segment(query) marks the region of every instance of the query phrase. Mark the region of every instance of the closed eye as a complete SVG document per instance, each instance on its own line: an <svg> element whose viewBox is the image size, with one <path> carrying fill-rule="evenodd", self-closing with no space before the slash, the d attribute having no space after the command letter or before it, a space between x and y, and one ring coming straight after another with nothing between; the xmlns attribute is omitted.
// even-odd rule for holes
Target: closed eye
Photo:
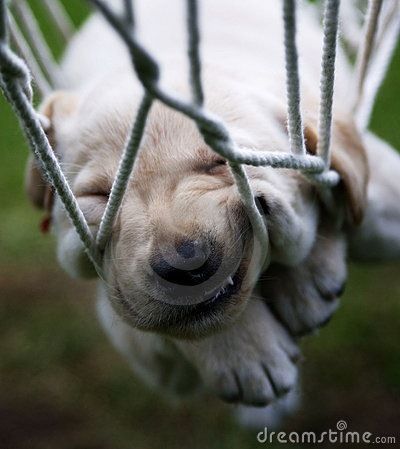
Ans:
<svg viewBox="0 0 400 449"><path fill-rule="evenodd" d="M209 149L210 148L202 147L196 150L195 154L195 158L193 162L193 168L196 172L200 172L210 174L214 174L218 173L223 170L223 167L227 165L227 161L214 152Z"/></svg>
<svg viewBox="0 0 400 449"><path fill-rule="evenodd" d="M217 174L221 172L221 174L223 169L224 171L224 167L227 166L227 161L224 159L220 158L214 160L209 163L202 165L202 171L206 171L209 174L213 174L211 175Z"/></svg>
<svg viewBox="0 0 400 449"><path fill-rule="evenodd" d="M88 183L84 182L86 183L74 186L74 192L77 197L87 197L100 198L98 199L104 198L108 199L109 195L110 195L111 187L109 189L108 185L104 185L104 182L92 182Z"/></svg>
<svg viewBox="0 0 400 449"><path fill-rule="evenodd" d="M103 167L96 167L96 171L88 164L85 168L81 170L75 179L72 187L74 192L77 197L97 197L99 198L104 197L108 198L109 197L113 180L104 169Z"/></svg>
<svg viewBox="0 0 400 449"><path fill-rule="evenodd" d="M103 198L108 199L110 194L110 192L108 191L88 190L80 190L75 192L76 197L90 197L102 199Z"/></svg>

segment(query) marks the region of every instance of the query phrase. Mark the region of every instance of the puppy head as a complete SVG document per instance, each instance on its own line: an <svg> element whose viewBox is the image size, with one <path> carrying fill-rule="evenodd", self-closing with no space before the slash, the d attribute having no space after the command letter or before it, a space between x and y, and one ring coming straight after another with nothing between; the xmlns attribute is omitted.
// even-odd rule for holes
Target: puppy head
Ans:
<svg viewBox="0 0 400 449"><path fill-rule="evenodd" d="M253 231L227 163L206 146L195 124L190 120L156 102L152 108L123 204L116 219L113 232L104 254L104 269L111 302L120 315L136 327L187 338L204 336L229 324L240 314L250 297L262 260L258 260ZM125 88L114 84L74 96L61 93L50 98L42 109L49 116L51 123L50 134L63 168L89 224L95 232L98 228L118 166L119 160L141 95L130 79ZM246 167L261 212L265 215L270 237L270 259L283 263L294 264L306 256L314 240L317 217L312 187L299 175L291 171ZM238 144L261 149L286 149L287 138L273 118L252 109L243 98L232 99L227 96L211 99L210 108L224 118ZM61 207L56 206L53 218L58 229L70 225ZM33 195L39 205L40 190Z"/></svg>

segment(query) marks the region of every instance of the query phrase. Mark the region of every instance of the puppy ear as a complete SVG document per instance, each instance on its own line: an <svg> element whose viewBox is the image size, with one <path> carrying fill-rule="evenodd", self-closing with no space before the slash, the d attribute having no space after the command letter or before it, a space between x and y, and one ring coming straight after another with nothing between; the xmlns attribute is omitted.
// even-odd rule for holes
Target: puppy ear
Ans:
<svg viewBox="0 0 400 449"><path fill-rule="evenodd" d="M339 187L343 191L347 208L349 222L353 225L358 225L362 222L367 202L367 189L369 177L369 172L367 155L361 137L351 119L345 121L335 120L333 124L331 145L332 151L331 168L339 173L341 180ZM307 151L312 154L316 154L318 139L316 128L316 124L308 121L304 129Z"/></svg>
<svg viewBox="0 0 400 449"><path fill-rule="evenodd" d="M52 207L52 189L44 177L38 162L34 156L30 156L27 163L25 177L25 190L28 197L32 204L38 208L50 211Z"/></svg>
<svg viewBox="0 0 400 449"><path fill-rule="evenodd" d="M400 183L399 179L400 169L400 154L387 143L370 132L366 132L364 139L365 145L367 150L371 174L368 190L368 202L364 221L360 227L353 229L350 235L350 256L354 259L361 261L400 261Z"/></svg>
<svg viewBox="0 0 400 449"><path fill-rule="evenodd" d="M47 97L39 108L39 113L42 117L42 121L47 137L54 152L57 154L56 128L75 111L77 102L75 96L66 92L60 91L54 93ZM30 156L27 163L25 178L25 190L29 200L37 207L51 212L53 202L53 197L52 188L45 179L38 161L32 156Z"/></svg>

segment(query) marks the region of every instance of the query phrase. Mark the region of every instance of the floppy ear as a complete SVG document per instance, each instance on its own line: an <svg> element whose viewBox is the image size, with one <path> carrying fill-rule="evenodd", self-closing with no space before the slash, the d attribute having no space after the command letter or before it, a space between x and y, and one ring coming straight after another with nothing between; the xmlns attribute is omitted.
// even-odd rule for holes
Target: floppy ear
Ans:
<svg viewBox="0 0 400 449"><path fill-rule="evenodd" d="M39 108L39 113L43 116L45 122L44 127L46 134L54 152L57 154L57 146L55 129L57 125L71 115L76 108L76 98L68 92L59 91L54 93L47 97ZM28 197L33 204L37 207L51 212L53 201L53 196L52 189L46 180L42 172L39 162L32 156L30 156L27 163L25 178L25 189Z"/></svg>
<svg viewBox="0 0 400 449"><path fill-rule="evenodd" d="M354 230L350 235L350 256L354 259L361 261L377 261L400 260L400 154L388 144L368 131L364 137L371 173L371 177L368 189L368 202L364 221L360 227Z"/></svg>
<svg viewBox="0 0 400 449"><path fill-rule="evenodd" d="M341 180L336 192L342 191L344 195L348 221L352 225L360 225L363 219L364 214L367 202L367 189L369 178L369 172L367 155L361 137L357 131L355 126L351 119L345 121L335 120L333 124L331 145L332 151L331 168L339 173ZM304 131L305 135L307 151L312 154L316 153L318 139L315 122L307 121Z"/></svg>
<svg viewBox="0 0 400 449"><path fill-rule="evenodd" d="M28 197L32 204L38 208L50 211L52 207L52 188L45 179L42 173L42 171L37 160L31 155L28 160L26 168L25 179L25 190Z"/></svg>

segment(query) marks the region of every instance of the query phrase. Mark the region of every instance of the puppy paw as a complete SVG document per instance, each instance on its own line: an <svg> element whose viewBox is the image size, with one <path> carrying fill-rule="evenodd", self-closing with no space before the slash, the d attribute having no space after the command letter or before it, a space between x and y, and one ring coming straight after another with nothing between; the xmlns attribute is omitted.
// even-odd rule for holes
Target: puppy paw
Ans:
<svg viewBox="0 0 400 449"><path fill-rule="evenodd" d="M240 426L249 430L257 430L264 429L266 427L271 430L280 429L288 416L292 415L299 409L300 403L300 392L297 387L291 390L287 395L281 398L272 404L264 407L256 407L244 405L236 406L233 411L234 416Z"/></svg>
<svg viewBox="0 0 400 449"><path fill-rule="evenodd" d="M181 341L176 343L183 353L196 367L206 387L225 401L257 406L264 406L283 396L295 386L297 378L297 371L296 362L299 357L299 349L287 332L275 319L271 313L260 300L251 299L239 322L227 330L213 336L194 342Z"/></svg>
<svg viewBox="0 0 400 449"><path fill-rule="evenodd" d="M347 275L346 264L346 248L345 241L342 236L328 237L320 234L311 253L298 267L285 267L273 264L264 275L260 285L260 289L268 305L278 320L290 331L293 336L301 336L309 333L327 324L339 305L339 298L343 294Z"/></svg>

